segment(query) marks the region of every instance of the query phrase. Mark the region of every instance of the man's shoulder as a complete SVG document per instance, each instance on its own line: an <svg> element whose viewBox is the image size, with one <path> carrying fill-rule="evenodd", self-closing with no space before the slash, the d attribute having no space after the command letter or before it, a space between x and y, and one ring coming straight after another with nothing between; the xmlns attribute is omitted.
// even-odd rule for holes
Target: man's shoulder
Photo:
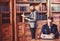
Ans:
<svg viewBox="0 0 60 41"><path fill-rule="evenodd" d="M53 26L58 26L55 24L53 24Z"/></svg>
<svg viewBox="0 0 60 41"><path fill-rule="evenodd" d="M48 24L44 24L44 26L46 25Z"/></svg>
<svg viewBox="0 0 60 41"><path fill-rule="evenodd" d="M44 26L46 25L48 24L44 24Z"/></svg>

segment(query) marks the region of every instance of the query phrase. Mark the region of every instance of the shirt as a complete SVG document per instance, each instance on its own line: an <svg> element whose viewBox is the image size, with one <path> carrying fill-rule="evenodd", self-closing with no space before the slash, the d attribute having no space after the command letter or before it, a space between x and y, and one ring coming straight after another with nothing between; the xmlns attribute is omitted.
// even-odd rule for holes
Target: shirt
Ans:
<svg viewBox="0 0 60 41"><path fill-rule="evenodd" d="M59 35L57 27L57 25L53 24L52 25L50 29L48 25L49 24L46 24L42 26L41 33L46 34L50 34L51 33L55 34L55 37L58 37Z"/></svg>

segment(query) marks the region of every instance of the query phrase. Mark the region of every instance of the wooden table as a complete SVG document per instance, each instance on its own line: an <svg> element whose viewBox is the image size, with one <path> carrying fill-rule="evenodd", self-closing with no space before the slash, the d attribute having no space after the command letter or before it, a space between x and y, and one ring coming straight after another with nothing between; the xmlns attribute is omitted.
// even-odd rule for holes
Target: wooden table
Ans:
<svg viewBox="0 0 60 41"><path fill-rule="evenodd" d="M41 41L60 41L60 39L54 39L52 40L38 40Z"/></svg>
<svg viewBox="0 0 60 41"><path fill-rule="evenodd" d="M60 37L59 39L47 40L39 39L34 41L60 41Z"/></svg>
<svg viewBox="0 0 60 41"><path fill-rule="evenodd" d="M33 40L33 39L30 41L60 41L60 37L58 39L48 40L38 39L34 40L36 39Z"/></svg>

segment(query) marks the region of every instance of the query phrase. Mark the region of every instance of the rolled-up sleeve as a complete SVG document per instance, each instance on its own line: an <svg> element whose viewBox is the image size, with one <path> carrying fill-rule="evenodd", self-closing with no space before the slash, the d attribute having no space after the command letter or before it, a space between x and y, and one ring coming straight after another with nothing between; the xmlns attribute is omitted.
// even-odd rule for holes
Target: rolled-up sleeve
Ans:
<svg viewBox="0 0 60 41"><path fill-rule="evenodd" d="M44 24L41 29L40 35L41 34L42 34L44 30L44 26L45 28Z"/></svg>
<svg viewBox="0 0 60 41"><path fill-rule="evenodd" d="M55 33L54 31L55 37L58 37L59 36L59 32L58 31L57 26L55 26Z"/></svg>

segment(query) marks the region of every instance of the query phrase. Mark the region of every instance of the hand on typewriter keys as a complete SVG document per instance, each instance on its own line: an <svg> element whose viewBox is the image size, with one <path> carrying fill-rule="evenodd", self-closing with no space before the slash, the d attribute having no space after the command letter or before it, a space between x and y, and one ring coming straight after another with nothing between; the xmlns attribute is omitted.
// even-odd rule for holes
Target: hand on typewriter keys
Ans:
<svg viewBox="0 0 60 41"><path fill-rule="evenodd" d="M44 39L54 39L54 34L52 33L50 34L41 34L41 38Z"/></svg>

